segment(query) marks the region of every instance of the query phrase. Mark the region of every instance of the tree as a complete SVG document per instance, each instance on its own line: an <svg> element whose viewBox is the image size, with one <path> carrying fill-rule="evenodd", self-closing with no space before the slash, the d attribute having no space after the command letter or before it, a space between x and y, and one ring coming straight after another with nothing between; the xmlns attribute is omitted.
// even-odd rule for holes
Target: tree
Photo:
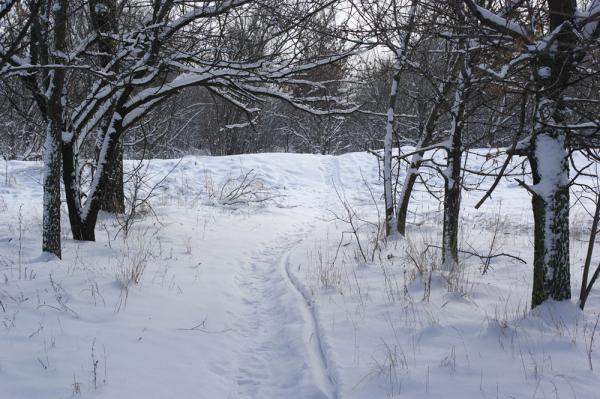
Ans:
<svg viewBox="0 0 600 399"><path fill-rule="evenodd" d="M386 235L391 235L396 231L395 206L393 184L392 160L393 156L393 137L394 139L396 106L402 73L410 59L409 55L411 39L416 27L417 8L418 0L404 1L399 0L383 1L385 2L364 0L355 2L355 8L366 28L374 37L376 43L386 48L391 54L393 60L394 70L390 84L384 140L384 147L382 159L383 163L384 196L385 204L385 219Z"/></svg>
<svg viewBox="0 0 600 399"><path fill-rule="evenodd" d="M562 300L571 298L569 247L569 188L571 181L569 174L569 158L571 150L582 144L586 147L593 146L593 135L581 128L590 124L598 126L598 121L580 121L584 115L578 115L568 96L569 90L596 73L597 67L587 59L600 32L597 19L600 15L600 1L593 0L586 10L578 10L576 2L571 0L551 0L535 3L517 2L511 3L505 8L487 9L470 0L465 0L465 4L482 26L480 33L482 40L502 46L502 54L507 54L509 58L502 61L500 71L493 71L493 75L506 84L510 83L526 87L534 96L533 126L529 135L514 148L513 154L527 156L532 174L532 183L518 182L532 195L532 207L534 218L534 276L532 298L532 307L538 306L547 299ZM585 98L577 98L578 102L585 102ZM493 70L484 65L483 69Z"/></svg>
<svg viewBox="0 0 600 399"><path fill-rule="evenodd" d="M356 51L350 48L339 48L334 52L298 60L299 31L313 29L312 18L334 2L313 1L270 4L251 0L177 1L155 2L138 6L129 1L117 3L80 0L76 2L55 1L44 11L52 17L33 19L30 30L31 50L22 49L22 58L11 57L12 68L27 72L22 78L35 99L47 125L47 138L44 152L47 174L45 181L44 249L60 256L60 165L62 157L62 176L72 234L76 240L94 240L97 216L106 197L112 197L110 187L122 184L121 141L124 134L155 108L186 88L202 87L247 114L256 113L265 98L274 98L307 112L322 115L352 111L338 97L298 96L287 88L301 86L320 88L322 84L305 78L311 71L344 59ZM240 52L234 43L241 38L229 21L252 19L263 21L263 34L255 44L267 50L261 52ZM88 187L84 187L81 176L86 154L82 153L96 138L100 142L91 167L93 173ZM47 49L48 37L52 47Z"/></svg>

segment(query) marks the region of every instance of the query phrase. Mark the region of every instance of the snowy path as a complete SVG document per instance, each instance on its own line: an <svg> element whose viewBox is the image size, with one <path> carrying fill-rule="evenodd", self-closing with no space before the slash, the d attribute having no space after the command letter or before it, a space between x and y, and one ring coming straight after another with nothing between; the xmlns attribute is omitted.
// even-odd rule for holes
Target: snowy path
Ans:
<svg viewBox="0 0 600 399"><path fill-rule="evenodd" d="M262 242L248 260L241 262L235 278L241 302L233 330L238 336L236 340L241 343L237 356L238 365L235 380L237 398L278 398L333 399L338 397L323 354L313 314L301 289L288 273L288 256L291 250L309 236L318 223L323 223L324 211L331 193L330 181L334 178L340 181L336 163L328 159L322 161L320 167L323 184L298 197L302 201L296 206L304 211L306 222L291 221L280 218L277 223L290 225L274 239Z"/></svg>
<svg viewBox="0 0 600 399"><path fill-rule="evenodd" d="M284 398L330 399L336 396L327 378L322 374L324 370L321 356L306 339L314 339L311 322L301 308L306 304L294 291L285 273L287 254L291 248L305 236L307 231L300 227L297 232L287 237L282 237L273 245L266 244L240 271L236 277L243 305L234 329L240 334L240 342L244 344L238 355L238 368L236 376L238 398Z"/></svg>

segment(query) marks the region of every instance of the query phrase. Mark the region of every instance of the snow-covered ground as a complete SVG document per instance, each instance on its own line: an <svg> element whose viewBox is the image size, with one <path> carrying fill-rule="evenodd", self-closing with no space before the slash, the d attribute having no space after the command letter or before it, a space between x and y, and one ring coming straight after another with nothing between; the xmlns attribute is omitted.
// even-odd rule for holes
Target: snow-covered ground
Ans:
<svg viewBox="0 0 600 399"><path fill-rule="evenodd" d="M463 254L464 273L449 283L439 271L439 251L427 244L439 245L441 206L419 187L412 205L408 238L384 242L377 240L377 203L381 209L381 187L373 155L356 153L339 156L268 154L221 157L187 157L181 160L152 160L143 171L150 186L159 183L151 199L152 210L144 207L127 234L112 216L102 215L95 244L68 240L68 224L65 217L63 261L40 258L41 170L38 163L9 162L7 182L0 183L0 398L170 398L308 398L599 398L600 333L595 330L600 312L600 287L593 292L583 313L572 303L551 303L529 311L532 268L531 214L528 194L511 181L503 181L495 195L479 212L472 207L483 193L468 191L464 197L461 249L484 254L506 252L524 259L527 264L505 257L495 258L484 275L480 258ZM573 297L577 297L589 218L577 204L572 211L574 237L572 247ZM232 189L248 171L249 190L271 199L249 205L237 203ZM360 247L345 220L349 213L359 229ZM471 159L475 165L485 157Z"/></svg>

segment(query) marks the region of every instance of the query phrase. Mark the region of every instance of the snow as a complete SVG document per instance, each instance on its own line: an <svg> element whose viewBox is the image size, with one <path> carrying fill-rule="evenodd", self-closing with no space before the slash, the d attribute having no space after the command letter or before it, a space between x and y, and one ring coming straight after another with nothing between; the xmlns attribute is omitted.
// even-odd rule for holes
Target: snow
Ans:
<svg viewBox="0 0 600 399"><path fill-rule="evenodd" d="M548 134L542 132L537 134L535 140L535 151L539 166L540 176L540 182L534 186L535 192L549 202L559 187L565 187L569 182L568 167L564 163L568 155L565 148L565 139L563 135L556 138Z"/></svg>
<svg viewBox="0 0 600 399"><path fill-rule="evenodd" d="M541 79L547 79L551 77L552 71L550 67L544 66L545 67L540 67L537 72Z"/></svg>
<svg viewBox="0 0 600 399"><path fill-rule="evenodd" d="M517 23L504 18L478 5L473 5L482 18L497 26L505 28L513 33L522 37L528 37L529 33L526 28Z"/></svg>
<svg viewBox="0 0 600 399"><path fill-rule="evenodd" d="M99 14L103 14L109 12L109 8L103 3L97 3L94 8L95 12Z"/></svg>
<svg viewBox="0 0 600 399"><path fill-rule="evenodd" d="M373 248L373 226L361 222L361 240L375 261L357 261L356 246L345 224L333 219L343 211L335 190L348 200L359 218L376 223L377 213L365 182L372 188L382 210L382 190L376 159L366 152L337 156L266 154L224 157L186 157L180 160L151 160L147 166L148 183L163 181L153 196L153 211L138 219L126 237L113 216L102 214L97 229L97 243L85 243L64 239L63 260L40 258L41 162L9 162L9 184L0 186L0 377L1 398L219 398L511 398L596 398L599 360L597 338L588 352L600 306L598 289L592 291L584 313L573 303L549 303L530 312L532 231L529 194L510 180L503 181L481 211L473 210L482 193L473 191L463 193L461 247L488 252L494 230L499 228L494 252L506 251L528 261L526 266L507 258L494 258L486 275L480 273L481 261L462 254L463 276L451 293L439 270L439 255L432 249L423 254L425 243L439 244L441 215L439 205L417 184L411 209L407 239L393 240L379 250ZM262 184L278 197L260 204L223 206L217 198L222 183L254 169ZM579 284L585 241L575 234L571 248L574 295ZM584 232L589 216L575 203L571 212L574 229ZM145 267L139 283L126 286L125 273L133 264ZM487 162L484 156L470 156L469 162L478 165ZM421 276L406 250L423 269ZM63 214L63 231L68 233L68 221ZM467 185L480 178L466 175ZM444 186L439 176L433 185Z"/></svg>

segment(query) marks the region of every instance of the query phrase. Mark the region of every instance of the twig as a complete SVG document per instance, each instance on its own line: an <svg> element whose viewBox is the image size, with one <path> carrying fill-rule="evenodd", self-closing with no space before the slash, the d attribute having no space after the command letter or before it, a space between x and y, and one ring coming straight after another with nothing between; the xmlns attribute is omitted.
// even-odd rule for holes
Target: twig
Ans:
<svg viewBox="0 0 600 399"><path fill-rule="evenodd" d="M527 262L521 258L510 254L505 253L491 254L486 256L473 252L459 249L458 252L464 253L470 255L475 256L481 259L491 259L504 256L504 257L508 257L518 261L524 264L527 264ZM430 244L428 244L425 250L426 251L430 248L442 249L442 247L436 245Z"/></svg>
<svg viewBox="0 0 600 399"><path fill-rule="evenodd" d="M210 334L218 334L227 332L232 330L229 328L225 329L216 331L211 331L206 329L205 326L206 320L205 318L202 322L190 328L178 328L175 330L182 331L196 331L205 333Z"/></svg>

